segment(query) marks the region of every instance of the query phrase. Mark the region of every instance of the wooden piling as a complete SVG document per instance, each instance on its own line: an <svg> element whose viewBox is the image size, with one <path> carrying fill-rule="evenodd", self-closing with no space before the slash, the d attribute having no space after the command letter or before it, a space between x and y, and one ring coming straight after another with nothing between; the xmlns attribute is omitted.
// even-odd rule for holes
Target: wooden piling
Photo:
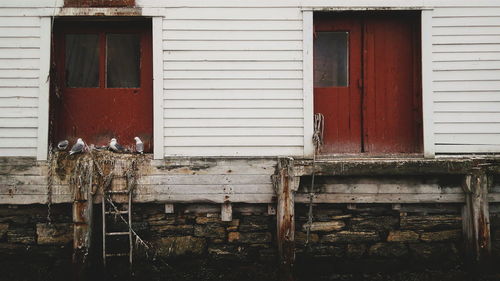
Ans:
<svg viewBox="0 0 500 281"><path fill-rule="evenodd" d="M275 177L277 200L277 207L276 211L277 221L277 240L279 259L280 264L279 269L279 277L281 281L289 281L294 280L293 275L293 271L295 259L295 254L294 233L295 229L294 210L294 195L297 188L295 185L296 181L294 177L293 167L294 163L292 158L282 158L278 160L277 174Z"/></svg>
<svg viewBox="0 0 500 281"><path fill-rule="evenodd" d="M488 200L488 178L484 171L478 170L470 174L465 176L463 186L465 194L465 205L462 212L463 226L463 234L464 238L466 259L470 267L477 267L485 264L489 259L491 252L490 223Z"/></svg>

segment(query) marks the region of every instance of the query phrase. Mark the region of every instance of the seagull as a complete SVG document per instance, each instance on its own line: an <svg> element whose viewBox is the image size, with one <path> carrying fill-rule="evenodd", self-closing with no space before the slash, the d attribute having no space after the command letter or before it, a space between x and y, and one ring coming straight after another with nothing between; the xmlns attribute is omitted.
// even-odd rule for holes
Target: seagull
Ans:
<svg viewBox="0 0 500 281"><path fill-rule="evenodd" d="M60 141L57 145L57 149L60 151L65 151L68 147L69 143L68 140L64 140Z"/></svg>
<svg viewBox="0 0 500 281"><path fill-rule="evenodd" d="M77 141L72 147L69 153L69 155L71 155L83 152L84 150L85 144L81 138L78 138Z"/></svg>
<svg viewBox="0 0 500 281"><path fill-rule="evenodd" d="M114 152L124 152L125 150L124 146L123 148L119 143L118 144L116 138L112 138L109 144L109 149L113 151Z"/></svg>
<svg viewBox="0 0 500 281"><path fill-rule="evenodd" d="M136 152L141 154L145 153L143 152L144 148L144 145L140 138L138 137L134 137L134 138L136 142Z"/></svg>

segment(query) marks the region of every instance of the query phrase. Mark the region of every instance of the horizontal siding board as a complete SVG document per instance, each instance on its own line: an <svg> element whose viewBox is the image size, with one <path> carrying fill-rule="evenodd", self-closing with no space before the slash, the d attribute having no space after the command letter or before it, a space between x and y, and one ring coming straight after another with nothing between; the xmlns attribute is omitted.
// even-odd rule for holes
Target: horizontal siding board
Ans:
<svg viewBox="0 0 500 281"><path fill-rule="evenodd" d="M1 117L0 120L0 127L9 128L37 128L38 124L37 119L36 117L24 117L22 118L18 117ZM18 155L21 156L23 155Z"/></svg>
<svg viewBox="0 0 500 281"><path fill-rule="evenodd" d="M30 49L10 48L2 48L0 54L0 58L5 59L22 59L26 58L31 59L38 59L40 55L39 49L37 48Z"/></svg>
<svg viewBox="0 0 500 281"><path fill-rule="evenodd" d="M177 40L200 41L217 41L221 40L228 41L237 41L241 40L248 41L259 41L263 40L268 41L285 41L302 40L302 31L281 31L265 30L261 31L247 30L241 30L233 31L235 30L223 31L201 31L179 30L181 31L173 30L163 31L163 41ZM1 28L0 30L0 36L1 34Z"/></svg>
<svg viewBox="0 0 500 281"><path fill-rule="evenodd" d="M6 59L0 58L0 69L38 69L39 67L39 58L29 59L24 59L16 58Z"/></svg>
<svg viewBox="0 0 500 281"><path fill-rule="evenodd" d="M438 123L434 125L435 130L440 133L453 134L453 133L460 134L500 134L500 122L498 123Z"/></svg>
<svg viewBox="0 0 500 281"><path fill-rule="evenodd" d="M226 136L212 136L208 137L204 136L196 137L192 136L188 137L175 137L169 136L165 138L165 144L169 147L188 147L193 146L214 147L218 147L222 146L227 147L234 146L232 147L247 146L299 146L303 145L303 136L261 136L257 137L249 136L234 136L230 137Z"/></svg>
<svg viewBox="0 0 500 281"><path fill-rule="evenodd" d="M454 62L433 62L433 70L445 71L450 70L496 70L500 69L500 65L499 61L456 61Z"/></svg>
<svg viewBox="0 0 500 281"><path fill-rule="evenodd" d="M433 82L434 90L439 92L456 91L500 91L500 79L497 81L468 81L455 81L437 82Z"/></svg>
<svg viewBox="0 0 500 281"><path fill-rule="evenodd" d="M449 44L447 45L433 45L432 48L432 52L435 53L443 53L464 52L498 52L499 49L500 51L500 44Z"/></svg>
<svg viewBox="0 0 500 281"><path fill-rule="evenodd" d="M302 41L298 40L266 41L230 41L226 40L214 41L208 41L196 40L190 41L171 40L163 42L163 49L172 51L181 50L210 50L223 51L240 50L244 51L267 50L293 50L297 51L301 50L302 45Z"/></svg>
<svg viewBox="0 0 500 281"><path fill-rule="evenodd" d="M239 99L246 100L254 99L259 100L277 100L298 99L302 98L302 92L300 89L294 90L279 90L275 89L269 90L263 90L261 89L257 90L241 89L237 90L231 89L225 89L211 90L207 89L197 90L164 90L164 99L173 100L179 99L184 100L220 100L231 99L235 100Z"/></svg>
<svg viewBox="0 0 500 281"><path fill-rule="evenodd" d="M165 136L302 136L303 132L303 127L280 127L275 127L241 128L208 127L197 127L179 128L175 127L171 128L166 128L164 132Z"/></svg>
<svg viewBox="0 0 500 281"><path fill-rule="evenodd" d="M471 70L449 71L433 71L433 77L434 81L450 81L473 80L477 81L484 80L500 80L500 69L498 70Z"/></svg>
<svg viewBox="0 0 500 281"><path fill-rule="evenodd" d="M0 27L39 27L40 25L40 18L38 17L18 17L14 18L0 17ZM9 1L4 1L7 2ZM18 2L20 1L15 1Z"/></svg>
<svg viewBox="0 0 500 281"><path fill-rule="evenodd" d="M236 119L232 118L206 119L164 119L164 126L167 128L174 128L178 129L185 128L183 129L204 127L207 128L240 128L244 129L249 128L260 128L265 129L271 127L273 128L278 127L284 128L285 127L303 127L303 119L299 117L295 118L281 119Z"/></svg>
<svg viewBox="0 0 500 281"><path fill-rule="evenodd" d="M496 44L500 43L500 35L488 35L466 36L460 36L462 35L454 36L447 36L437 35L433 37L433 44Z"/></svg>
<svg viewBox="0 0 500 281"><path fill-rule="evenodd" d="M195 119L204 118L216 118L218 119L225 118L295 118L302 117L302 109L292 109L258 108L253 109L180 109L171 109L165 110L165 118L172 118Z"/></svg>
<svg viewBox="0 0 500 281"><path fill-rule="evenodd" d="M0 117L16 118L23 117L37 117L38 111L38 109L34 107L28 108L29 107L22 108L12 107L6 108L8 107L5 107L0 109Z"/></svg>
<svg viewBox="0 0 500 281"><path fill-rule="evenodd" d="M246 79L298 79L302 78L302 71L293 70L287 71L265 71L261 70L257 71L234 70L220 71L199 71L179 70L174 71L164 71L164 79L175 79L179 78L184 79L221 79L228 78L235 79L233 78Z"/></svg>
<svg viewBox="0 0 500 281"><path fill-rule="evenodd" d="M442 17L444 18L435 17L433 18L432 27L454 27L459 26L463 27L486 26L500 26L500 17L485 17L477 16L475 17L469 17L465 18L455 17Z"/></svg>
<svg viewBox="0 0 500 281"><path fill-rule="evenodd" d="M220 80L211 79L199 80L192 79L180 80L172 80L164 80L164 88L167 89L253 89L301 89L302 85L302 80L298 79L270 79L266 80L260 79L242 79L238 80L234 79Z"/></svg>
<svg viewBox="0 0 500 281"><path fill-rule="evenodd" d="M15 138L36 138L37 136L37 130L33 128L8 128L0 127L0 138L12 137Z"/></svg>
<svg viewBox="0 0 500 281"><path fill-rule="evenodd" d="M165 11L167 12L166 17L171 20L176 19L210 19L219 20L223 19L244 20L297 20L302 18L301 10L296 8L247 8L243 9L239 8L230 8L212 7L210 8L169 8Z"/></svg>
<svg viewBox="0 0 500 281"><path fill-rule="evenodd" d="M500 112L500 102L472 102L466 101L468 102L434 102L434 110L437 112Z"/></svg>
<svg viewBox="0 0 500 281"><path fill-rule="evenodd" d="M437 144L435 145L436 149L436 153L454 153L458 154L471 153L498 153L500 150L500 145L480 145L476 144L472 145L455 145Z"/></svg>
<svg viewBox="0 0 500 281"><path fill-rule="evenodd" d="M471 102L487 102L489 101L500 102L500 92L494 91L489 92L451 92L437 93L434 97L434 101L439 102L457 102L461 101L462 102L466 101Z"/></svg>
<svg viewBox="0 0 500 281"><path fill-rule="evenodd" d="M448 36L452 35L456 36L465 35L500 35L499 26L481 26L463 27L459 26L457 27L435 27L433 30L433 35L441 35Z"/></svg>
<svg viewBox="0 0 500 281"><path fill-rule="evenodd" d="M201 19L189 20L172 20L169 18L163 19L163 30L175 30L179 31L184 30L186 31L191 30L216 31L254 30L252 31L262 30L285 31L302 30L302 21L300 20L290 21L292 20L256 21L234 20L229 21L225 20L205 20Z"/></svg>
<svg viewBox="0 0 500 281"><path fill-rule="evenodd" d="M224 61L170 61L164 63L164 69L172 71L187 71L210 70L214 71L229 70L235 71L240 70L270 71L276 71L291 70L302 71L302 61L242 61L235 60L226 62Z"/></svg>
<svg viewBox="0 0 500 281"><path fill-rule="evenodd" d="M246 51L165 51L163 57L167 63L170 61L230 61L234 62L245 61L300 61L302 58L302 51L254 51L250 52Z"/></svg>
<svg viewBox="0 0 500 281"><path fill-rule="evenodd" d="M0 77L3 78L27 78L38 79L39 73L39 71L35 69L0 69Z"/></svg>
<svg viewBox="0 0 500 281"><path fill-rule="evenodd" d="M38 87L38 82L39 80L35 78L1 78L0 76L0 87L7 88L28 87Z"/></svg>
<svg viewBox="0 0 500 281"><path fill-rule="evenodd" d="M38 95L38 88L16 88L0 87L0 96L3 97L37 97Z"/></svg>
<svg viewBox="0 0 500 281"><path fill-rule="evenodd" d="M38 38L28 38L8 37L0 37L0 48L39 48L40 44L40 39Z"/></svg>
<svg viewBox="0 0 500 281"><path fill-rule="evenodd" d="M500 134L477 134L479 133L471 134L462 133L460 134L446 134L437 133L435 136L435 140L437 144L469 144L474 145L478 144L483 145L496 145L500 144Z"/></svg>
<svg viewBox="0 0 500 281"><path fill-rule="evenodd" d="M0 26L0 37L11 37L18 38L27 37L38 38L40 35L40 28L38 27L31 27L13 26L15 27L10 26L8 27Z"/></svg>
<svg viewBox="0 0 500 281"><path fill-rule="evenodd" d="M497 113L483 112L436 112L434 115L434 121L437 123L495 123L500 122L500 113L496 112Z"/></svg>
<svg viewBox="0 0 500 281"><path fill-rule="evenodd" d="M464 52L442 53L434 53L432 57L433 57L433 61L437 62L444 61L442 62L451 61L458 61L462 62L463 61L500 61L500 50L496 52Z"/></svg>
<svg viewBox="0 0 500 281"><path fill-rule="evenodd" d="M456 8L451 7L449 8L434 9L433 14L433 18L448 17L472 17L470 16L479 17L481 16L486 17L497 17L500 13L500 7L490 7L486 8L482 7L478 7ZM472 5L475 2L471 2Z"/></svg>
<svg viewBox="0 0 500 281"><path fill-rule="evenodd" d="M8 107L37 107L38 105L38 98L26 97L28 98L22 97L0 97L0 110L3 110L3 108Z"/></svg>
<svg viewBox="0 0 500 281"><path fill-rule="evenodd" d="M303 107L303 100L299 99L297 100L167 100L164 102L164 106L167 110L171 108L202 108L211 109L228 108L226 109L237 108L297 108L299 109Z"/></svg>
<svg viewBox="0 0 500 281"><path fill-rule="evenodd" d="M36 148L26 148L6 147L0 147L0 155L3 157L35 157L36 155Z"/></svg>
<svg viewBox="0 0 500 281"><path fill-rule="evenodd" d="M29 138L7 137L5 138L0 138L0 147L9 148L31 148L36 147L37 139L35 138Z"/></svg>
<svg viewBox="0 0 500 281"><path fill-rule="evenodd" d="M278 156L301 155L303 150L302 146L291 147L275 146L265 146L243 147L244 146L236 147L208 147L204 146L194 147L170 147L166 146L165 151L166 155L179 156L194 156L192 155L201 156L264 156L262 155L271 156Z"/></svg>

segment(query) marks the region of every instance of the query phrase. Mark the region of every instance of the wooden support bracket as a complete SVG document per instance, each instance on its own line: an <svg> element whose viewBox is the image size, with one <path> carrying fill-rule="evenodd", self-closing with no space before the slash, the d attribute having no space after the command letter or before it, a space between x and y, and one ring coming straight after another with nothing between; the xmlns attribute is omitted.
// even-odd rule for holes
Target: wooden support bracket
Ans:
<svg viewBox="0 0 500 281"><path fill-rule="evenodd" d="M479 171L465 176L463 186L465 194L465 205L462 210L463 232L467 260L470 266L478 266L486 263L490 256L491 252L490 224L488 200L488 176L483 172Z"/></svg>
<svg viewBox="0 0 500 281"><path fill-rule="evenodd" d="M221 220L224 221L232 221L232 205L230 202L226 202L221 205Z"/></svg>
<svg viewBox="0 0 500 281"><path fill-rule="evenodd" d="M274 182L276 186L277 204L277 208L276 212L277 218L277 239L279 259L280 263L279 270L279 277L281 281L289 281L293 280L293 270L295 259L295 254L294 233L295 229L294 210L294 194L298 187L296 186L297 181L293 171L294 163L293 158L279 158L278 165L277 175L274 176Z"/></svg>
<svg viewBox="0 0 500 281"><path fill-rule="evenodd" d="M167 204L169 203L165 204L165 213L168 214L173 214L174 212L174 204Z"/></svg>

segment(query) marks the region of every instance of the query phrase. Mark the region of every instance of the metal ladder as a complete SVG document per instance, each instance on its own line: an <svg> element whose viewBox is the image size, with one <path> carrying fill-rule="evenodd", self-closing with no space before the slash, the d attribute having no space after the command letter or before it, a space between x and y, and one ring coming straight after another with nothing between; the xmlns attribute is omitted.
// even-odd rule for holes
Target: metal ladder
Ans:
<svg viewBox="0 0 500 281"><path fill-rule="evenodd" d="M131 230L132 222L132 191L129 187L129 181L127 177L127 181L127 190L121 190L113 191L108 189L103 191L102 208L102 239L103 261L104 268L105 266L106 268L107 260L114 257L129 257L129 266L132 267L133 255L133 245L132 228ZM124 236L128 236L128 252L108 253L108 250L106 246L106 240L109 239ZM114 216L114 217L127 225L127 231L114 231L108 232L107 224L110 216ZM123 209L123 204L121 210L114 199L114 197L119 195L127 197L127 208ZM113 176L108 186L111 187L111 182L118 177Z"/></svg>

